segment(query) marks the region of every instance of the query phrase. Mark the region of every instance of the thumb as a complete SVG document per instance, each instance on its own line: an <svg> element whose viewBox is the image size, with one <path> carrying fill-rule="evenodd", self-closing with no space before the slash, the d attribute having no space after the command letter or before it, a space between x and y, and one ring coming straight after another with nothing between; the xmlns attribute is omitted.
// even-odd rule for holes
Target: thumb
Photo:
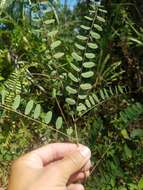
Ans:
<svg viewBox="0 0 143 190"><path fill-rule="evenodd" d="M84 146L77 148L77 151L76 151L72 153L68 156L66 157L62 160L58 162L59 169L61 169L61 177L67 181L65 182L67 182L71 175L72 175L80 170L89 160L91 156L91 152L89 148Z"/></svg>

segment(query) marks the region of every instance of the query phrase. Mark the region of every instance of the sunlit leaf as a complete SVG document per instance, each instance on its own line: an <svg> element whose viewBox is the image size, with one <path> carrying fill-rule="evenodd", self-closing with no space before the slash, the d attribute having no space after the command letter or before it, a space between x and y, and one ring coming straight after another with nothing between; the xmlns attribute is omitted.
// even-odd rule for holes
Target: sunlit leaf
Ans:
<svg viewBox="0 0 143 190"><path fill-rule="evenodd" d="M92 105L91 105L90 101L86 99L85 102L86 106L89 108L91 108Z"/></svg>
<svg viewBox="0 0 143 190"><path fill-rule="evenodd" d="M69 94L76 94L77 92L77 90L69 86L68 87L67 85L66 90Z"/></svg>
<svg viewBox="0 0 143 190"><path fill-rule="evenodd" d="M51 111L47 112L47 113L45 117L45 123L48 124L51 122L52 118L52 111Z"/></svg>
<svg viewBox="0 0 143 190"><path fill-rule="evenodd" d="M55 54L54 53L54 58L57 59L58 59L64 56L64 54L65 53L59 52Z"/></svg>
<svg viewBox="0 0 143 190"><path fill-rule="evenodd" d="M25 115L29 115L34 105L34 101L32 100L30 100L27 104L25 110Z"/></svg>
<svg viewBox="0 0 143 190"><path fill-rule="evenodd" d="M63 124L63 118L62 117L58 117L56 121L56 129L61 129L61 128Z"/></svg>
<svg viewBox="0 0 143 190"><path fill-rule="evenodd" d="M93 76L94 74L94 72L92 71L87 71L89 72L85 72L80 75L84 78L89 78Z"/></svg>
<svg viewBox="0 0 143 190"><path fill-rule="evenodd" d="M75 65L72 63L70 63L71 66L73 70L77 71L75 72L80 72L80 68Z"/></svg>
<svg viewBox="0 0 143 190"><path fill-rule="evenodd" d="M80 50L85 50L85 47L77 43L75 43L75 46Z"/></svg>
<svg viewBox="0 0 143 190"><path fill-rule="evenodd" d="M1 92L1 98L2 96L1 101L2 99L2 104L6 103L5 102L5 100L7 93L7 91L3 89Z"/></svg>
<svg viewBox="0 0 143 190"><path fill-rule="evenodd" d="M126 129L122 129L121 132L122 136L126 139L129 139L129 137L128 133Z"/></svg>
<svg viewBox="0 0 143 190"><path fill-rule="evenodd" d="M58 32L58 30L54 30L50 32L48 32L48 36L52 37L56 35Z"/></svg>
<svg viewBox="0 0 143 190"><path fill-rule="evenodd" d="M70 135L68 136L73 135L71 134L75 131L72 129L72 127L69 128L65 131L67 131L67 135Z"/></svg>
<svg viewBox="0 0 143 190"><path fill-rule="evenodd" d="M92 96L89 96L89 99L92 105L95 105L95 102Z"/></svg>
<svg viewBox="0 0 143 190"><path fill-rule="evenodd" d="M78 78L76 78L71 72L69 73L68 74L69 78L74 82L79 82Z"/></svg>
<svg viewBox="0 0 143 190"><path fill-rule="evenodd" d="M99 16L97 16L97 20L104 23L105 21L105 19L103 17Z"/></svg>
<svg viewBox="0 0 143 190"><path fill-rule="evenodd" d="M80 26L80 27L85 30L90 30L90 27L83 25Z"/></svg>
<svg viewBox="0 0 143 190"><path fill-rule="evenodd" d="M83 64L84 68L91 68L95 66L95 63L93 62L84 62Z"/></svg>
<svg viewBox="0 0 143 190"><path fill-rule="evenodd" d="M59 45L60 47L61 41L59 40L57 41L56 41L51 44L51 48L52 50L58 47Z"/></svg>
<svg viewBox="0 0 143 190"><path fill-rule="evenodd" d="M105 99L105 96L103 90L100 90L100 95L103 100Z"/></svg>
<svg viewBox="0 0 143 190"><path fill-rule="evenodd" d="M77 37L79 40L83 40L83 41L87 40L87 37L81 35L77 35Z"/></svg>
<svg viewBox="0 0 143 190"><path fill-rule="evenodd" d="M86 99L87 95L80 94L79 93L78 98L82 100Z"/></svg>
<svg viewBox="0 0 143 190"><path fill-rule="evenodd" d="M89 43L87 44L89 48L93 49L97 49L98 48L97 44L93 43Z"/></svg>
<svg viewBox="0 0 143 190"><path fill-rule="evenodd" d="M92 94L92 96L97 103L101 102L100 101L96 94Z"/></svg>
<svg viewBox="0 0 143 190"><path fill-rule="evenodd" d="M95 32L91 31L90 33L93 38L97 40L101 38L100 34L99 34Z"/></svg>
<svg viewBox="0 0 143 190"><path fill-rule="evenodd" d="M103 31L102 27L96 24L94 24L94 28L101 32L102 31Z"/></svg>
<svg viewBox="0 0 143 190"><path fill-rule="evenodd" d="M91 53L85 53L86 58L91 59L95 58L95 54Z"/></svg>
<svg viewBox="0 0 143 190"><path fill-rule="evenodd" d="M12 107L15 111L20 105L21 99L20 95L17 95L14 100Z"/></svg>
<svg viewBox="0 0 143 190"><path fill-rule="evenodd" d="M40 115L41 111L41 107L40 104L37 104L35 109L34 112L34 119L38 119Z"/></svg>
<svg viewBox="0 0 143 190"><path fill-rule="evenodd" d="M107 13L107 10L99 8L98 11L102 12L103 13Z"/></svg>
<svg viewBox="0 0 143 190"><path fill-rule="evenodd" d="M77 106L77 111L80 112L88 110L87 109L85 105L81 103Z"/></svg>
<svg viewBox="0 0 143 190"><path fill-rule="evenodd" d="M76 103L76 101L74 99L70 98L66 98L66 102L70 105L75 105Z"/></svg>
<svg viewBox="0 0 143 190"><path fill-rule="evenodd" d="M49 25L49 24L53 24L55 21L55 19L52 19L44 21L44 24Z"/></svg>
<svg viewBox="0 0 143 190"><path fill-rule="evenodd" d="M90 21L94 20L93 19L93 18L86 16L84 16L84 18Z"/></svg>
<svg viewBox="0 0 143 190"><path fill-rule="evenodd" d="M74 53L73 51L72 56L76 61L82 61L82 57L80 56L75 52Z"/></svg>
<svg viewBox="0 0 143 190"><path fill-rule="evenodd" d="M84 83L86 84L81 84L80 87L82 90L90 90L92 87L93 86L89 83Z"/></svg>

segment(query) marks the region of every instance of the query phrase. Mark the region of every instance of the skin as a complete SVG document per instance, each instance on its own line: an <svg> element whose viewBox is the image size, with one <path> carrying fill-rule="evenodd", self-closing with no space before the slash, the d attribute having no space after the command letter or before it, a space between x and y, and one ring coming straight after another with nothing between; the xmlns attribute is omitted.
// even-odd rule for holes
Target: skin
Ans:
<svg viewBox="0 0 143 190"><path fill-rule="evenodd" d="M79 182L82 182L85 178L89 176L89 171L91 164L90 160L91 154L90 150L86 147L82 145L76 146L78 145L67 143L57 143L53 144L50 144L43 147L35 150L21 157L13 163L9 184L8 190L84 190L83 185Z"/></svg>

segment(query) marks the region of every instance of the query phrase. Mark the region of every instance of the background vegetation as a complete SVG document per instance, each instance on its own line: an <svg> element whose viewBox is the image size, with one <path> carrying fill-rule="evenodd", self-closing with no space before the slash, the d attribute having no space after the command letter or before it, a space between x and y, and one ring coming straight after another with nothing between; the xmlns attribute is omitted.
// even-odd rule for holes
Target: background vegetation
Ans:
<svg viewBox="0 0 143 190"><path fill-rule="evenodd" d="M0 92L1 96L0 107L0 181L5 189L7 184L8 168L12 161L25 152L47 143L60 141L67 142L83 143L90 147L92 151L93 168L91 172L91 177L86 184L88 190L139 190L143 189L143 117L143 101L142 103L143 90L142 86L143 82L143 22L142 1L132 0L129 2L125 0L116 1L104 0L101 2L102 6L97 5L94 1L85 1L79 0L73 9L69 8L67 2L63 5L58 1L28 1L2 0L0 3Z"/></svg>

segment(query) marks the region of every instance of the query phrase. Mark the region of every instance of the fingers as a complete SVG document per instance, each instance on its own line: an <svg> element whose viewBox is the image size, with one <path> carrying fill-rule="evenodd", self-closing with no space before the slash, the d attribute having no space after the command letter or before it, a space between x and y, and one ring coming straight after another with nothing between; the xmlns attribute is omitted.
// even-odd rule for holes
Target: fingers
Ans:
<svg viewBox="0 0 143 190"><path fill-rule="evenodd" d="M68 181L72 175L76 173L81 170L81 168L87 164L88 163L91 156L91 153L88 147L80 147L78 150L72 153L68 156L66 157L62 160L58 162L57 162L56 166L57 168L60 172L61 178L65 179L66 182L68 182Z"/></svg>
<svg viewBox="0 0 143 190"><path fill-rule="evenodd" d="M84 190L84 189L83 185L79 184L72 184L68 186L67 190Z"/></svg>
<svg viewBox="0 0 143 190"><path fill-rule="evenodd" d="M70 154L78 149L79 146L80 147L85 147L82 145L77 146L76 144L66 143L55 143L53 144L49 144L45 146L35 150L30 153L27 154L21 158L19 159L22 160L28 163L28 165L31 165L31 167L42 167L46 165L51 162L58 160L59 160Z"/></svg>
<svg viewBox="0 0 143 190"><path fill-rule="evenodd" d="M49 144L36 150L31 153L33 153L37 154L40 158L42 160L43 164L44 165L48 164L50 162L61 159L67 155L74 151L78 148L76 144L66 143L56 143L52 144ZM82 146L81 144L80 146Z"/></svg>
<svg viewBox="0 0 143 190"><path fill-rule="evenodd" d="M69 183L71 183L79 181L83 181L87 178L89 177L90 173L90 171L89 171L91 167L91 161L89 160L87 164L78 172L71 176L69 180Z"/></svg>
<svg viewBox="0 0 143 190"><path fill-rule="evenodd" d="M82 182L83 182L89 177L90 173L89 171L85 171L87 172L83 172L77 173L70 177L72 178L69 179L69 183Z"/></svg>

